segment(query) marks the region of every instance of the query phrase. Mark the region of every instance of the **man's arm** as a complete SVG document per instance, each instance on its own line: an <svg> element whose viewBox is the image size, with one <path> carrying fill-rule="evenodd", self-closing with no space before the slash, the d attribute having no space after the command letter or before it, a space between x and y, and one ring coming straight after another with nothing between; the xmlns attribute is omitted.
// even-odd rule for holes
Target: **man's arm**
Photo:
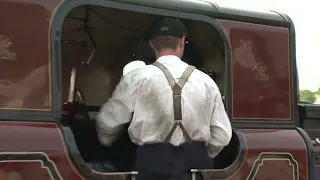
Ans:
<svg viewBox="0 0 320 180"><path fill-rule="evenodd" d="M128 84L124 78L122 78L118 85L113 93L112 97L108 101L108 102L103 105L97 117L97 131L99 140L103 145L108 146L112 146L112 144L117 138L119 134L123 129L123 125L131 121L131 116L134 109L134 99L132 89Z"/></svg>
<svg viewBox="0 0 320 180"><path fill-rule="evenodd" d="M211 120L210 128L211 134L211 140L208 145L208 151L209 157L213 158L218 155L221 150L226 146L228 145L231 139L232 135L232 130L231 126L230 121L224 107L222 100L221 95L218 89L217 89L215 93L214 102L214 106L212 115Z"/></svg>

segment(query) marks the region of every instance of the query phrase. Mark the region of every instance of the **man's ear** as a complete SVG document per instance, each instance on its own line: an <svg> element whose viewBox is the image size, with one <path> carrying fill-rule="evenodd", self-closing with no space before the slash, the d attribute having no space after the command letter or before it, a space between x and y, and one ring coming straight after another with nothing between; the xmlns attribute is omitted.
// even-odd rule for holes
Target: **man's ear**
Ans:
<svg viewBox="0 0 320 180"><path fill-rule="evenodd" d="M182 48L185 44L185 36L183 36L180 40L180 45Z"/></svg>
<svg viewBox="0 0 320 180"><path fill-rule="evenodd" d="M154 49L154 46L151 40L149 40L150 47L153 49Z"/></svg>

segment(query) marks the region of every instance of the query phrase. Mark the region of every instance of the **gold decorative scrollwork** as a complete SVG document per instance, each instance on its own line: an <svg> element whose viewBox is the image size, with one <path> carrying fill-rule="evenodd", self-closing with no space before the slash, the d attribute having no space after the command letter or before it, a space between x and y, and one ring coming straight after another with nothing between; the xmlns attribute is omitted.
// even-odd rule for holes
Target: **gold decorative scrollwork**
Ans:
<svg viewBox="0 0 320 180"><path fill-rule="evenodd" d="M13 44L11 40L7 36L1 35L0 36L0 61L1 59L4 60L16 60L16 54L15 52L11 52L10 50L10 46Z"/></svg>
<svg viewBox="0 0 320 180"><path fill-rule="evenodd" d="M260 62L258 63L252 67L252 71L254 72L254 76L256 80L261 81L269 81L273 79L273 77L269 75L267 70L268 68L264 63Z"/></svg>

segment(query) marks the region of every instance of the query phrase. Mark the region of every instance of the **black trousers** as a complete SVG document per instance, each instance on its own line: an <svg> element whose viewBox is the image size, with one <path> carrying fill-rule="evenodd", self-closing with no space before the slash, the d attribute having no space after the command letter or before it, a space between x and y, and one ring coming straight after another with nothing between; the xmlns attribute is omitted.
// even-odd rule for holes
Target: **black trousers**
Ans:
<svg viewBox="0 0 320 180"><path fill-rule="evenodd" d="M138 180L191 180L191 169L213 169L213 160L208 157L206 148L204 142L193 142L189 143L185 143L179 146L174 146L170 144L158 143L154 144L150 144L139 146L137 150L136 157L135 170L139 172L137 179Z"/></svg>

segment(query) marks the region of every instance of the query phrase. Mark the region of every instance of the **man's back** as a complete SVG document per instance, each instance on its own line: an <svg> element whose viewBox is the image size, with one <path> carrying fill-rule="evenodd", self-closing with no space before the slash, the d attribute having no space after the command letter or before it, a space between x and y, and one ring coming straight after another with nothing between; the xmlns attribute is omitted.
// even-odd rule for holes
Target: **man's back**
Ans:
<svg viewBox="0 0 320 180"><path fill-rule="evenodd" d="M131 122L128 130L133 142L139 145L137 150L135 168L139 173L137 179L142 180L157 179L185 179L184 175L188 175L192 168L212 169L212 162L208 157L214 158L230 141L232 134L231 125L223 105L220 93L215 83L205 74L188 65L180 60L184 53L187 31L182 22L176 18L159 18L151 24L147 37L149 43L157 58L157 63L132 71L125 75L116 88L112 96L101 109L97 117L98 136L101 143L110 147L115 141L124 124Z"/></svg>
<svg viewBox="0 0 320 180"><path fill-rule="evenodd" d="M173 101L171 88L167 80L161 70L152 65L136 70L124 77L128 84L129 88L133 88L134 108L134 115L129 129L129 133L133 141L134 142L141 145L144 144L163 142L166 137L169 133L174 124ZM215 107L215 98L220 95L219 91L217 86L211 78L199 70L194 70L182 90L182 94L181 94L183 125L186 130L193 140L210 142L211 138L210 127L213 114L213 110ZM165 66L170 72L177 82L182 74L189 65L182 61L177 56L162 56L157 61ZM181 129L177 128L173 134L170 143L177 146L185 142Z"/></svg>

